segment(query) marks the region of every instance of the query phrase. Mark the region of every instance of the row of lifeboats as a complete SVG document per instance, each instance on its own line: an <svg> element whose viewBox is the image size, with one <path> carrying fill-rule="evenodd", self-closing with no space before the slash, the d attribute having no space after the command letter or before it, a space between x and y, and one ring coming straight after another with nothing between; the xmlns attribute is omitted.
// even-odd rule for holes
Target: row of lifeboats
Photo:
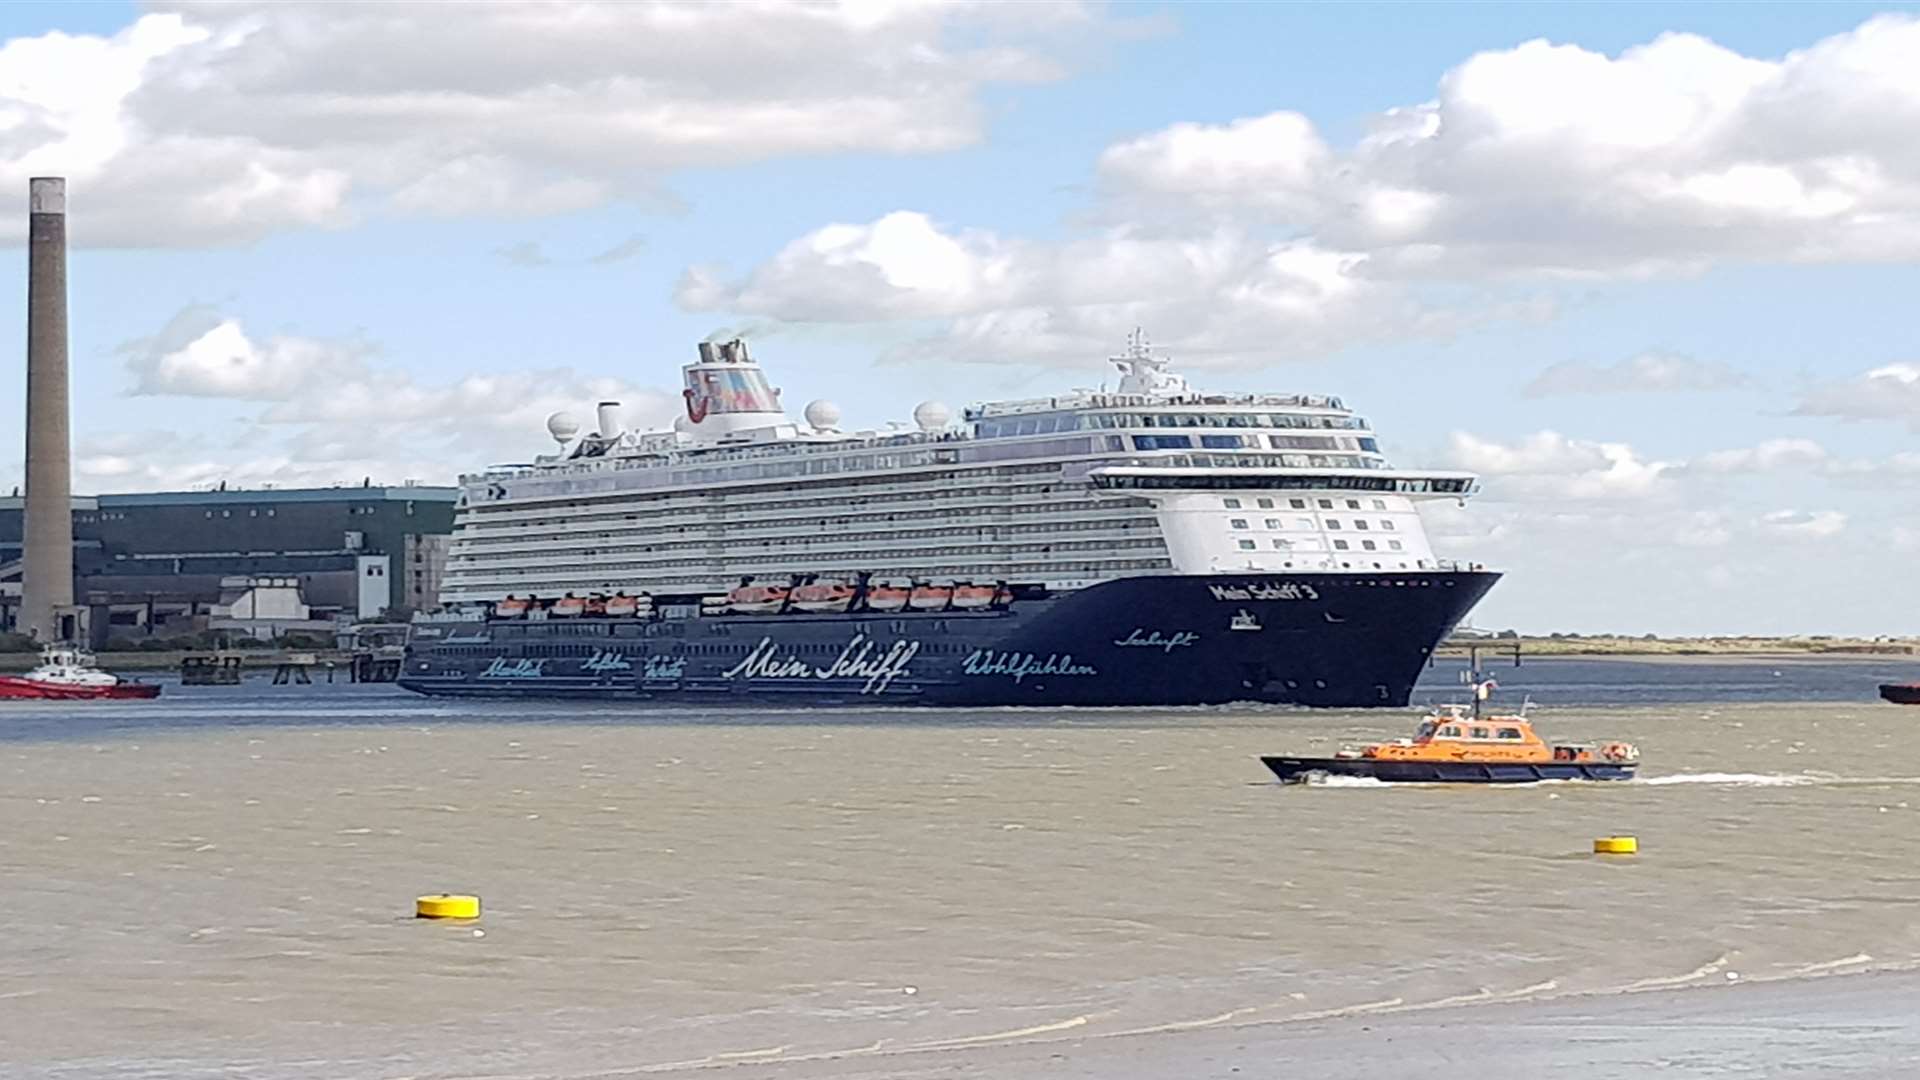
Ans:
<svg viewBox="0 0 1920 1080"><path fill-rule="evenodd" d="M854 581L808 578L788 584L763 584L747 579L723 595L702 598L703 614L845 613L850 611L893 612L973 611L1008 606L1014 595L1006 585L967 582ZM608 617L612 618L652 618L655 604L649 594L593 594L582 597L569 592L563 597L547 599L510 594L493 604L492 613L495 619Z"/></svg>
<svg viewBox="0 0 1920 1080"><path fill-rule="evenodd" d="M493 604L494 618L515 619L527 617L537 612L551 618L594 617L650 617L653 613L652 598L646 595L632 596L622 592L611 595L593 594L586 597L578 597L571 593L559 598L542 600L532 596L518 597L510 594Z"/></svg>
<svg viewBox="0 0 1920 1080"><path fill-rule="evenodd" d="M799 584L757 584L746 580L723 596L703 598L702 606L705 613L774 614L791 611L810 613L837 613L859 610L877 612L979 610L1010 604L1014 594L1003 584L903 582L876 581L861 585L845 581L812 579Z"/></svg>

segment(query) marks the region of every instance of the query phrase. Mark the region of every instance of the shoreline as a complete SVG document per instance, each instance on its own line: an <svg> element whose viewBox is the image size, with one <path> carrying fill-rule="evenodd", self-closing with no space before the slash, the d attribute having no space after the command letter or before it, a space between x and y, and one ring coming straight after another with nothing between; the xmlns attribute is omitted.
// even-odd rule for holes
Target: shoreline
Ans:
<svg viewBox="0 0 1920 1080"><path fill-rule="evenodd" d="M1331 1016L1213 1023L1203 1020L1090 1037L1063 1036L966 1045L855 1051L760 1062L725 1059L610 1069L584 1075L595 1080L661 1075L716 1074L735 1080L988 1080L1163 1080L1224 1080L1283 1075L1367 1078L1451 1078L1471 1073L1479 1080L1526 1080L1549 1075L1579 1076L1582 1080L1625 1080L1654 1073L1676 1076L1787 1075L1803 1070L1829 1076L1889 1078L1908 1075L1920 1052L1920 969L1888 968L1634 991L1598 991L1532 998L1453 999L1443 1003L1350 1009Z"/></svg>

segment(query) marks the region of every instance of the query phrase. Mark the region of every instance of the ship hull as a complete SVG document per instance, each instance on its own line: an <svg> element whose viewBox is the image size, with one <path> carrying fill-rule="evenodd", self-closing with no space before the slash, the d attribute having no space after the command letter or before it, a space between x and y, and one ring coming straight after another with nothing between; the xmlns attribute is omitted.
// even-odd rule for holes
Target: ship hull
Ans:
<svg viewBox="0 0 1920 1080"><path fill-rule="evenodd" d="M143 683L124 683L108 686L87 686L52 683L17 677L0 676L0 700L124 700L157 698L161 690L157 684Z"/></svg>
<svg viewBox="0 0 1920 1080"><path fill-rule="evenodd" d="M560 619L423 625L417 629L399 685L424 695L510 698L564 698L698 704L1001 706L1185 706L1248 701L1326 707L1403 707L1433 649L1499 577L1481 570L1328 575L1173 575L1117 579L1061 596L1017 600L1007 607L981 611L750 615L711 615L663 604L654 619Z"/></svg>
<svg viewBox="0 0 1920 1080"><path fill-rule="evenodd" d="M1528 783L1552 780L1629 780L1634 776L1635 764L1606 762L1518 762L1416 761L1351 758L1303 758L1267 756L1260 760L1284 783L1306 782L1317 775L1364 778L1385 782L1430 783Z"/></svg>
<svg viewBox="0 0 1920 1080"><path fill-rule="evenodd" d="M1920 684L1883 684L1879 686L1880 698L1892 703L1911 705L1920 705Z"/></svg>

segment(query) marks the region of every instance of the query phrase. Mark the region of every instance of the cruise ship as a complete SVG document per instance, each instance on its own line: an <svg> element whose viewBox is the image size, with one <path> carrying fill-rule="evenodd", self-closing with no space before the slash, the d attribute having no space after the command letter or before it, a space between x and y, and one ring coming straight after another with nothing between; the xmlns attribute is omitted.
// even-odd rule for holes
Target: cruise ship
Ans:
<svg viewBox="0 0 1920 1080"><path fill-rule="evenodd" d="M743 340L702 344L684 371L684 414L665 432L625 432L617 402L602 403L592 428L563 413L547 421L556 453L464 478L438 612L417 618L401 684L422 694L666 702L990 706L1177 706L1247 701L1327 707L1404 706L1431 651L1497 580L1497 572L1439 557L1422 526L1421 502L1467 499L1478 486L1470 473L1395 468L1382 454L1372 427L1335 397L1197 392L1136 332L1118 358L1118 388L970 406L957 419L939 402L921 403L910 427L844 433L834 404L815 400L793 420Z"/></svg>

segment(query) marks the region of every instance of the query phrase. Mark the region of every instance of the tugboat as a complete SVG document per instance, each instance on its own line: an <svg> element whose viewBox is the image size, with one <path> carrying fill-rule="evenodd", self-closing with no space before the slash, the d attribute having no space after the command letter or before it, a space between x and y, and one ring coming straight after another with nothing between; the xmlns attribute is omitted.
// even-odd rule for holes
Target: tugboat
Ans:
<svg viewBox="0 0 1920 1080"><path fill-rule="evenodd" d="M1523 783L1547 780L1631 780L1638 765L1638 750L1629 743L1615 741L1593 746L1582 744L1547 744L1536 734L1524 714L1483 716L1482 706L1494 684L1489 680L1476 685L1473 705L1440 705L1423 719L1413 738L1343 749L1330 758L1263 756L1261 760L1283 783L1305 782L1315 774L1369 778L1387 782Z"/></svg>
<svg viewBox="0 0 1920 1080"><path fill-rule="evenodd" d="M1905 684L1880 684L1879 694L1882 699L1895 704L1920 705L1920 683L1909 683Z"/></svg>
<svg viewBox="0 0 1920 1080"><path fill-rule="evenodd" d="M159 697L161 687L156 684L124 680L99 668L91 654L75 646L55 645L45 649L39 666L20 676L0 676L0 699L73 700L106 699L147 699Z"/></svg>

